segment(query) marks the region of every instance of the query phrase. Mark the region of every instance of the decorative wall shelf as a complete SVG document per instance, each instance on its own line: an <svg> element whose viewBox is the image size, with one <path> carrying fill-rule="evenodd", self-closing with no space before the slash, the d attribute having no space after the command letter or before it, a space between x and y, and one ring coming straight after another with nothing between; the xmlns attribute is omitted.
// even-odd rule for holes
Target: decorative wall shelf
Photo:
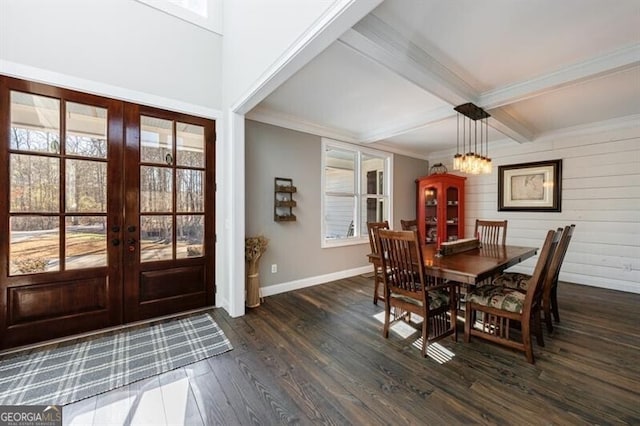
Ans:
<svg viewBox="0 0 640 426"><path fill-rule="evenodd" d="M291 221L296 221L296 217L293 213L292 209L298 205L293 198L293 194L297 192L297 188L293 184L292 179L277 177L274 180L274 221L278 222Z"/></svg>

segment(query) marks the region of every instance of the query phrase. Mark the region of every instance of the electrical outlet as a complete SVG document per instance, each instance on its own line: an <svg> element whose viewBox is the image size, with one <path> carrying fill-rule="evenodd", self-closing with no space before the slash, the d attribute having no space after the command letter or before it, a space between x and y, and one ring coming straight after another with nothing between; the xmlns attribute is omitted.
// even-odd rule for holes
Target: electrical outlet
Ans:
<svg viewBox="0 0 640 426"><path fill-rule="evenodd" d="M271 273L277 273L277 264L272 264L271 267Z"/></svg>

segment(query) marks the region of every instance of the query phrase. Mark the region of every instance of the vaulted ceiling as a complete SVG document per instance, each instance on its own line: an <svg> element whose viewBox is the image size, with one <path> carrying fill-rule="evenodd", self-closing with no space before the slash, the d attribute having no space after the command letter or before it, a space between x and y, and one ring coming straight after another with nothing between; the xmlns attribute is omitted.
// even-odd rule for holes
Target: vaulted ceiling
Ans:
<svg viewBox="0 0 640 426"><path fill-rule="evenodd" d="M248 118L336 139L366 144L426 158L430 153L456 147L456 123L454 106L472 101L491 113L489 143L508 138L520 143L527 143L585 127L614 125L628 121L640 123L640 0L544 0L530 1L495 0L490 2L425 0L385 0L382 4L282 85L248 114Z"/></svg>

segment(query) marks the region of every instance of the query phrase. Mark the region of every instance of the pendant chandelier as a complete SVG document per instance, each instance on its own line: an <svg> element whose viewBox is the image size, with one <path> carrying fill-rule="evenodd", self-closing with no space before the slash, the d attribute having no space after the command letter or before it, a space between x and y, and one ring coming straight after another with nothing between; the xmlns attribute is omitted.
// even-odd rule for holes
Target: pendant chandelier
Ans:
<svg viewBox="0 0 640 426"><path fill-rule="evenodd" d="M491 116L486 111L472 103L467 103L458 106L453 109L457 112L457 148L453 163L453 170L471 174L490 174L492 171L492 162L488 155L488 118ZM460 154L460 145L462 141L462 152L465 154ZM480 146L478 151L478 141Z"/></svg>

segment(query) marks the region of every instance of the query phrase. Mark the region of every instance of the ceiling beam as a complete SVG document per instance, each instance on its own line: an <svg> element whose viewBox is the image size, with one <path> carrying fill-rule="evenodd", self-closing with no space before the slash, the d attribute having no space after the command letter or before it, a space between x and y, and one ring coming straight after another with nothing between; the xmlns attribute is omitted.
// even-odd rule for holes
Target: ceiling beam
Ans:
<svg viewBox="0 0 640 426"><path fill-rule="evenodd" d="M383 128L379 128L372 131L360 135L360 143L373 143L397 136L432 125L436 124L441 121L449 118L454 115L452 107L446 106L431 111L418 117L414 117L401 121L397 121L395 125Z"/></svg>
<svg viewBox="0 0 640 426"><path fill-rule="evenodd" d="M443 101L444 105L426 114L407 117L391 126L360 134L307 122L263 108L254 110L247 118L355 143L374 143L425 127L456 115L452 107L468 102L472 102L488 111L492 115L489 125L512 140L522 143L538 139L538 135L522 121L512 116L505 107L559 89L634 67L640 66L640 43L624 47L612 52L572 64L556 71L494 89L480 94L475 91L472 81L463 80L447 66L401 35L393 28L371 13L342 35L337 41L381 65Z"/></svg>
<svg viewBox="0 0 640 426"><path fill-rule="evenodd" d="M391 27L376 17L370 14L339 38L343 43L441 99L452 105L456 105L477 100L478 94L471 86L451 72L443 65L414 44L404 38Z"/></svg>
<svg viewBox="0 0 640 426"><path fill-rule="evenodd" d="M370 142L399 135L454 115L452 107L468 102L472 102L488 111L492 114L491 126L505 135L518 142L528 142L534 139L535 135L532 129L506 112L502 107L569 86L617 72L640 65L640 42L608 53L576 63L555 71L479 94L465 81L440 62L410 41L401 36L397 31L371 13L340 37L339 41L371 59L451 105L450 115L441 109L420 120L410 120L391 129L380 129L365 136L363 142Z"/></svg>
<svg viewBox="0 0 640 426"><path fill-rule="evenodd" d="M479 93L469 84L458 76L448 68L416 45L402 36L395 30L371 13L340 37L339 41L395 73L451 105L449 116L454 116L453 107L464 103L471 102L481 106ZM506 135L519 142L531 141L533 132L524 125L511 117L502 124L497 117L493 122L493 127ZM427 117L420 123L408 123L403 127L397 127L389 131L380 131L366 137L366 142L374 142L373 136L386 138L394 136L431 124L434 117ZM443 120L442 111L435 114L436 121ZM502 116L506 114L497 114Z"/></svg>
<svg viewBox="0 0 640 426"><path fill-rule="evenodd" d="M344 130L321 125L303 120L297 117L275 111L273 109L259 105L246 114L247 119L297 131L352 143L360 143L360 137Z"/></svg>
<svg viewBox="0 0 640 426"><path fill-rule="evenodd" d="M506 136L518 142L523 143L528 142L533 140L535 136L533 131L531 130L509 114L503 108L496 108L488 111L491 115L491 119L489 121L489 125Z"/></svg>
<svg viewBox="0 0 640 426"><path fill-rule="evenodd" d="M640 43L617 49L617 50L576 63L550 73L544 74L524 81L511 84L483 93L479 98L479 105L486 109L496 108L521 101L575 84L617 72L640 65Z"/></svg>

